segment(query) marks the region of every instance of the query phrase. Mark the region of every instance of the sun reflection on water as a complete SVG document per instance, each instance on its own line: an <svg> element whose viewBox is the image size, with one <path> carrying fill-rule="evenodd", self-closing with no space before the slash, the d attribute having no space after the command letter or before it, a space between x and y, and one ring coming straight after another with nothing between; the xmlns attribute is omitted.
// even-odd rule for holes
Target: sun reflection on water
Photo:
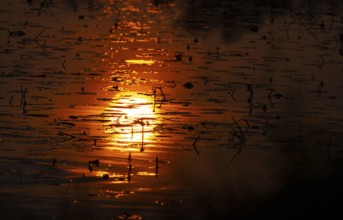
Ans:
<svg viewBox="0 0 343 220"><path fill-rule="evenodd" d="M158 124L158 120L153 109L154 101L152 96L140 94L133 92L121 92L116 95L105 110L105 117L109 119L107 123L104 124L105 133L111 134L110 147L113 150L144 151L144 147L151 145L154 141L154 128Z"/></svg>
<svg viewBox="0 0 343 220"><path fill-rule="evenodd" d="M155 61L154 60L150 60L136 59L132 59L130 60L126 60L125 62L130 65L130 64L143 65L151 65L155 63Z"/></svg>

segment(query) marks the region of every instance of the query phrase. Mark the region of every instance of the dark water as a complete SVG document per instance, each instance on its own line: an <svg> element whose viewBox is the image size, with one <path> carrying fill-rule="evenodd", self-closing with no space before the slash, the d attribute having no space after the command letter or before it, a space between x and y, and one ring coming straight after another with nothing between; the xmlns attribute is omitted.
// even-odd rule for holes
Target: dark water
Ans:
<svg viewBox="0 0 343 220"><path fill-rule="evenodd" d="M127 1L95 0L91 1L2 1L0 13L0 142L1 214L4 218L19 219L246 219L254 218L293 219L320 217L329 219L339 212L342 180L341 176L342 110L343 104L342 69L343 47L342 4L338 1L239 1Z"/></svg>

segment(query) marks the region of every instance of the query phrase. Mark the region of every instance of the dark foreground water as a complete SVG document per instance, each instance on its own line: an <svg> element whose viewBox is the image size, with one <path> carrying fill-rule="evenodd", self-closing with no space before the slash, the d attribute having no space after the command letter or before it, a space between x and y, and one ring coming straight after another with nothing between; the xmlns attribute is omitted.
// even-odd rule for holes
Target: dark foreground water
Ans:
<svg viewBox="0 0 343 220"><path fill-rule="evenodd" d="M330 219L339 212L343 192L342 188L343 78L343 5L338 1L248 1L155 0L151 1L135 0L125 1L103 0L28 0L14 1L6 0L0 3L0 219L273 219L309 219L315 217Z"/></svg>

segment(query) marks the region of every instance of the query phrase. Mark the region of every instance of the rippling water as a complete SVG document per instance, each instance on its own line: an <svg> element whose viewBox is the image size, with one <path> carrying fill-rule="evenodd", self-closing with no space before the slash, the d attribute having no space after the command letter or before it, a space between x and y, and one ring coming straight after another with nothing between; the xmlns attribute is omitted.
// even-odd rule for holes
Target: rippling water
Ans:
<svg viewBox="0 0 343 220"><path fill-rule="evenodd" d="M291 216L306 217L319 215L325 217L336 211L339 203L335 200L342 192L339 186L342 134L343 80L341 76L343 48L342 6L339 1L200 1L159 0L149 1L132 0L128 1L94 0L84 1L30 0L24 1L2 1L0 13L0 141L1 215L15 219L216 219L259 217L285 219Z"/></svg>

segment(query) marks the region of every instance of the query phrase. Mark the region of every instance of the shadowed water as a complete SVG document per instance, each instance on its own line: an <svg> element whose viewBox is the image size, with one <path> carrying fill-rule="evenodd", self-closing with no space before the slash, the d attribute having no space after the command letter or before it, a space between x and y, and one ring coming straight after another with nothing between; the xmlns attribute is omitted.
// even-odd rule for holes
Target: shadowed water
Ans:
<svg viewBox="0 0 343 220"><path fill-rule="evenodd" d="M272 219L307 218L319 216L330 220L339 209L341 190L342 117L340 111L343 106L342 88L342 4L338 1L210 1L192 0L116 1L104 0L82 1L2 1L0 13L0 190L1 214L4 218L21 219L246 219L258 217Z"/></svg>

